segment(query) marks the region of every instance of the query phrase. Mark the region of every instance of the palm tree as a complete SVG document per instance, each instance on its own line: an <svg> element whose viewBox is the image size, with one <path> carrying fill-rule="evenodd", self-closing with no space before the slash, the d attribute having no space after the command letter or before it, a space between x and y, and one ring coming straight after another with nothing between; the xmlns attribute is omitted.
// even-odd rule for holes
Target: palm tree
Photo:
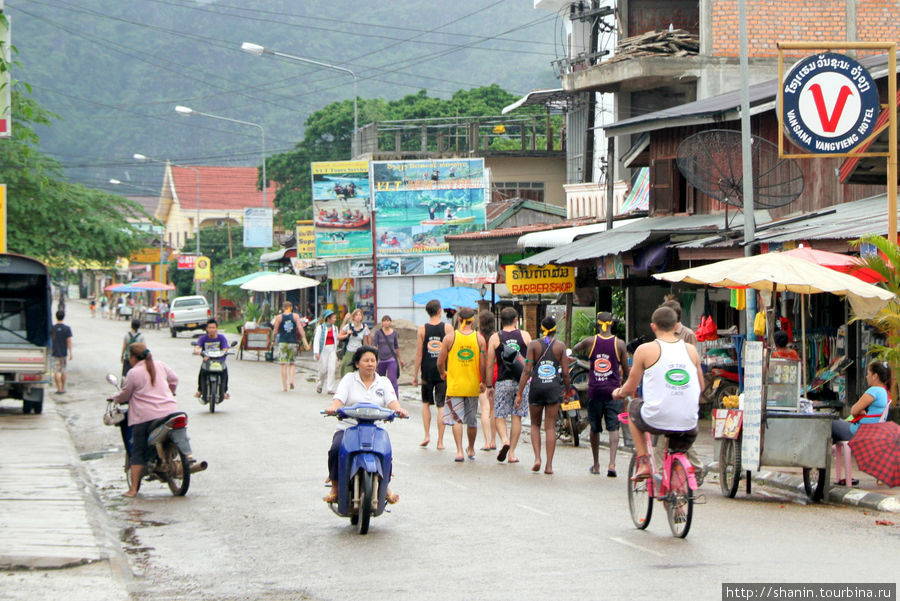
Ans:
<svg viewBox="0 0 900 601"><path fill-rule="evenodd" d="M878 250L878 254L861 259L864 266L878 273L885 280L877 284L893 293L895 297L873 319L867 320L887 337L887 345L873 345L868 352L876 359L886 361L891 365L893 373L898 374L897 370L900 365L900 245L884 237L872 234L867 234L850 244L854 246L871 245ZM898 379L895 375L891 388L893 397L897 399Z"/></svg>

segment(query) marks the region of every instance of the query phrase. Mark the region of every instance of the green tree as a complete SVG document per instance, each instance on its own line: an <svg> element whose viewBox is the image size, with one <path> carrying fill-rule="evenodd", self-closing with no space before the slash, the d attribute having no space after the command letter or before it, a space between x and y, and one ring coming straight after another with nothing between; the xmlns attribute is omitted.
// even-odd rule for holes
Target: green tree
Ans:
<svg viewBox="0 0 900 601"><path fill-rule="evenodd" d="M260 269L259 258L267 249L249 248L243 246L243 228L239 226L219 226L200 229L200 249L202 254L210 259L212 268L213 280L203 285L205 290L211 289L232 300L239 300L245 297L239 287L222 286L223 282ZM194 293L193 270L177 270L177 263L174 259L168 265L169 281L176 286L176 295L188 295ZM196 237L189 237L180 250L184 254L194 254L196 247Z"/></svg>
<svg viewBox="0 0 900 601"><path fill-rule="evenodd" d="M8 251L39 257L58 265L90 260L109 262L147 245L147 234L138 229L130 220L147 220L151 219L139 205L123 197L64 182L60 164L37 150L39 139L33 128L37 125L51 126L54 115L43 109L19 89L12 91L12 110L15 120L12 138L0 141L0 181L7 184L8 204L7 215Z"/></svg>

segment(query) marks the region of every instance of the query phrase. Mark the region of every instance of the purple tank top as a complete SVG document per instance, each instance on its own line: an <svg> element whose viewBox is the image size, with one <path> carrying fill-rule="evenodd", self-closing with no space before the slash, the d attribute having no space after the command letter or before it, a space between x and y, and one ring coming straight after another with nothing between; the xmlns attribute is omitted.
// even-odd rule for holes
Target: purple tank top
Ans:
<svg viewBox="0 0 900 601"><path fill-rule="evenodd" d="M591 366L588 389L589 397L599 392L611 393L616 388L621 385L621 374L619 361L616 349L616 336L605 338L598 335L595 339L589 358Z"/></svg>

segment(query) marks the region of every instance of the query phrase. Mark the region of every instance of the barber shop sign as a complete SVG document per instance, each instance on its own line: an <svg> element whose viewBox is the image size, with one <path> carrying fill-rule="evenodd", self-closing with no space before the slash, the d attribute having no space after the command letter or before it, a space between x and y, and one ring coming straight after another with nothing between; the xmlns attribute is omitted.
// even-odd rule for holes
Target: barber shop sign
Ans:
<svg viewBox="0 0 900 601"><path fill-rule="evenodd" d="M874 80L865 68L852 58L837 53L825 53L807 57L797 62L785 76L782 87L782 117L785 130L799 146L813 153L834 154L849 152L872 134L880 109L878 92Z"/></svg>

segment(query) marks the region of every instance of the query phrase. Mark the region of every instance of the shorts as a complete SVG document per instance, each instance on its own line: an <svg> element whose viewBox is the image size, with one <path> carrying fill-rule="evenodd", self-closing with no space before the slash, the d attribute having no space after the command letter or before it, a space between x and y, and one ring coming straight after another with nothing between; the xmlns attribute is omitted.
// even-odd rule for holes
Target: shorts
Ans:
<svg viewBox="0 0 900 601"><path fill-rule="evenodd" d="M530 389L530 382L526 383L522 396L523 400L518 409L515 408L515 399L518 387L518 382L509 379L497 381L494 386L494 410L495 418L499 418L504 419L512 415L522 417L528 416L528 400Z"/></svg>
<svg viewBox="0 0 900 601"><path fill-rule="evenodd" d="M560 403L562 402L563 392L562 386L548 385L531 387L529 392L528 401L530 405L541 406L547 406Z"/></svg>
<svg viewBox="0 0 900 601"><path fill-rule="evenodd" d="M148 447L149 427L155 420L132 425L131 446L131 452L129 460L129 464L133 466L140 465L145 465L149 462L148 451Z"/></svg>
<svg viewBox="0 0 900 601"><path fill-rule="evenodd" d="M642 419L641 412L641 408L644 400L636 399L629 404L628 413L630 421L641 431L656 435L666 435L669 439L669 449L673 451L686 451L690 448L697 437L698 431L697 427L686 431L677 431L663 430L649 425Z"/></svg>
<svg viewBox="0 0 900 601"><path fill-rule="evenodd" d="M298 348L298 343L290 343L282 342L278 343L277 352L277 359L279 363L286 364L294 364Z"/></svg>
<svg viewBox="0 0 900 601"><path fill-rule="evenodd" d="M447 410L444 411L444 424L453 426L459 422L469 427L477 427L477 417L479 396L471 397L447 397L446 402Z"/></svg>
<svg viewBox="0 0 900 601"><path fill-rule="evenodd" d="M623 400L613 400L610 392L604 392L600 391L595 397L589 397L587 407L589 420L591 428L591 432L598 433L603 431L602 423L605 417L606 429L609 432L613 432L618 430L620 425L617 415L623 411Z"/></svg>
<svg viewBox="0 0 900 601"><path fill-rule="evenodd" d="M421 388L422 403L430 405L435 405L439 408L445 407L446 393L446 381L440 380L435 382L429 381L423 381Z"/></svg>
<svg viewBox="0 0 900 601"><path fill-rule="evenodd" d="M66 373L67 369L67 356L58 357L54 356L52 358L53 372L61 374Z"/></svg>

